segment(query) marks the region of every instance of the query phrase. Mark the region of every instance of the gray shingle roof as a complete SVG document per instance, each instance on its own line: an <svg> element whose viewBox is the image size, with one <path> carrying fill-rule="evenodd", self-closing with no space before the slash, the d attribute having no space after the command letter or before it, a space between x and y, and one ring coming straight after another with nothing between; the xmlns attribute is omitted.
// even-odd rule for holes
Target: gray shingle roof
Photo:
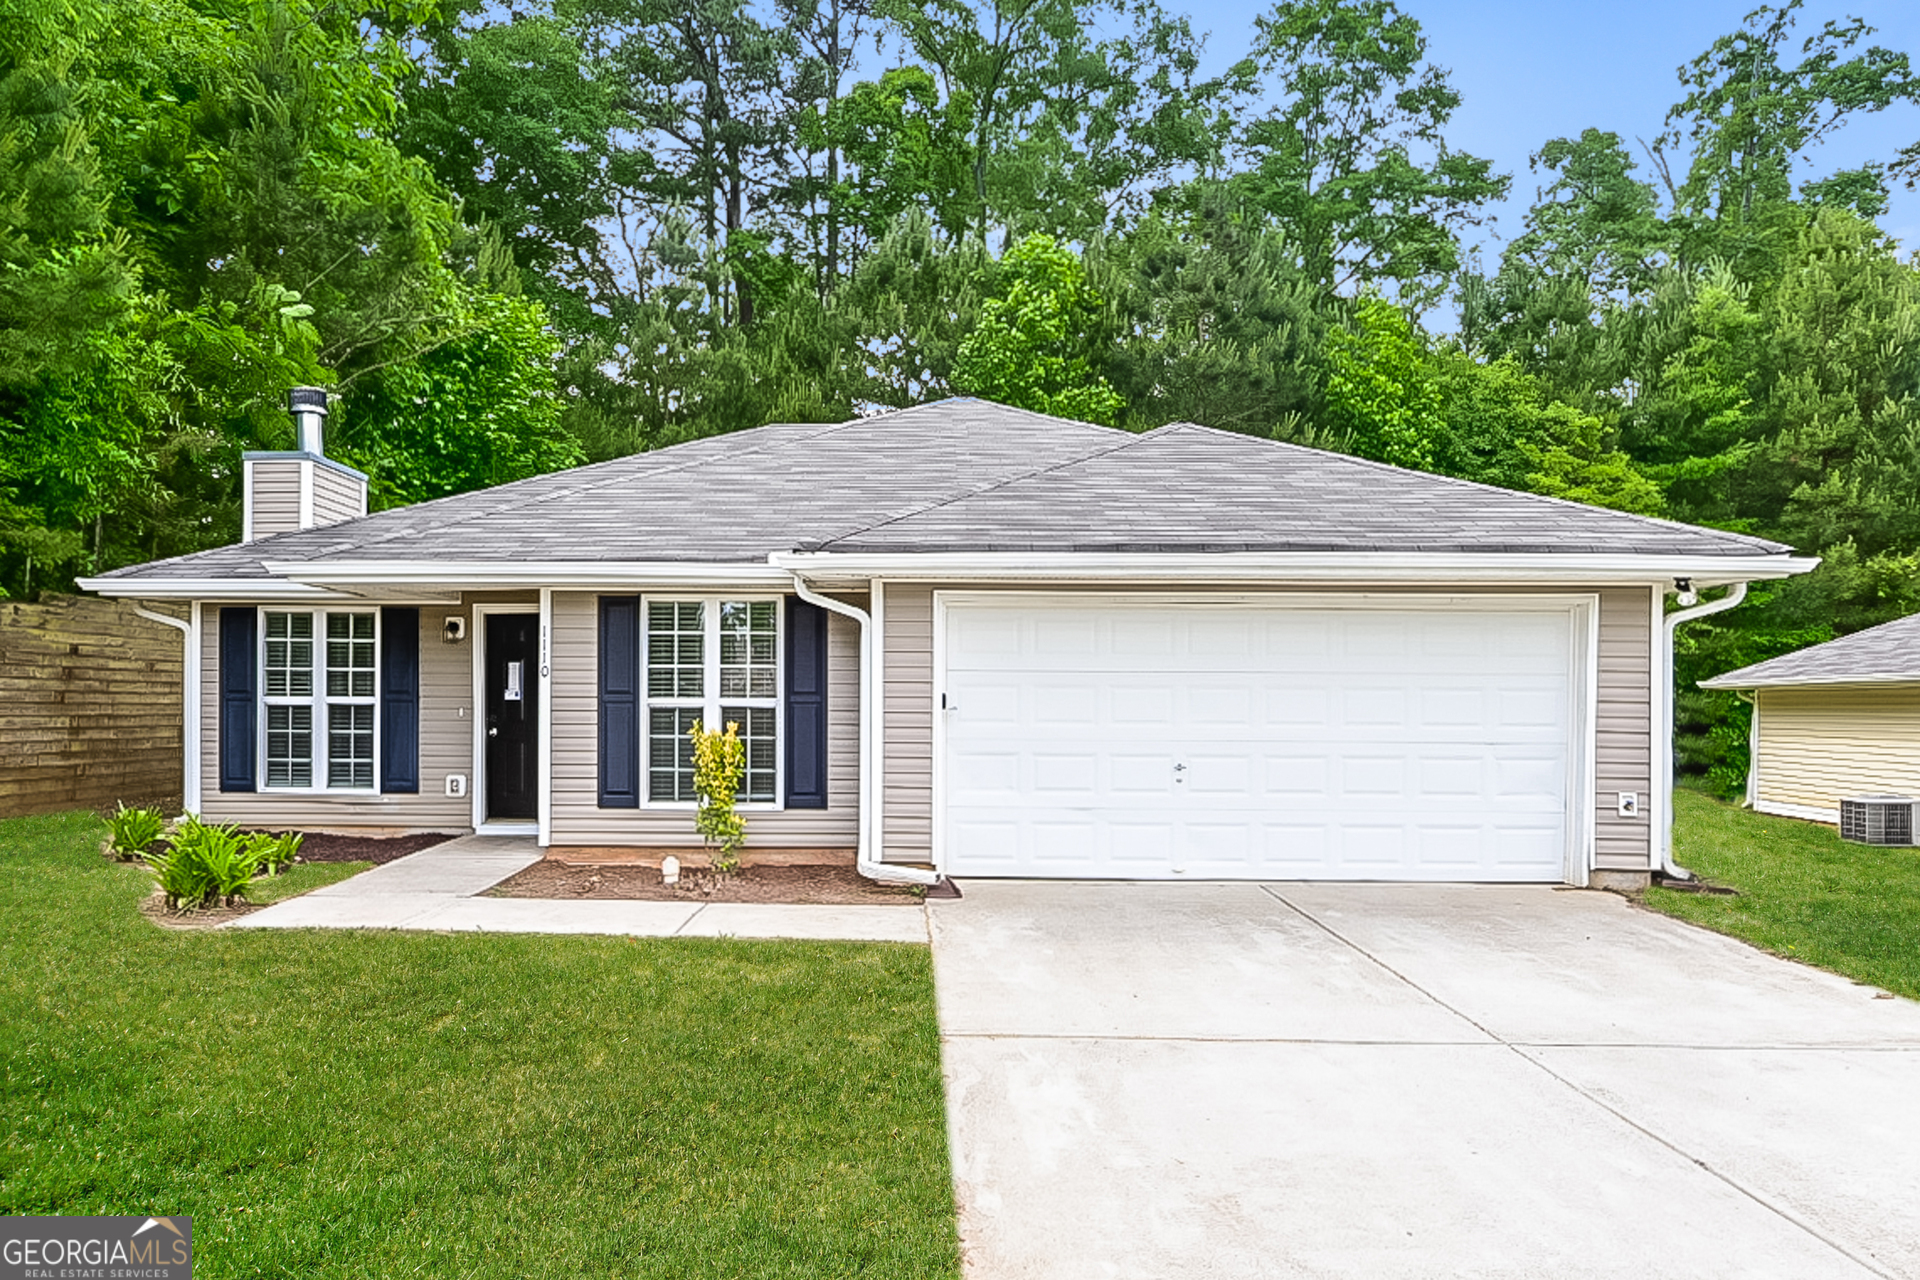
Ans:
<svg viewBox="0 0 1920 1280"><path fill-rule="evenodd" d="M264 561L763 562L770 553L797 550L882 552L1075 550L1619 553L1752 556L1784 553L1777 543L1412 472L1334 454L1179 423L1140 435L959 398L833 425L772 425L377 514L345 523L114 571L106 578L262 578Z"/></svg>
<svg viewBox="0 0 1920 1280"><path fill-rule="evenodd" d="M1914 615L1790 653L1700 682L1704 688L1743 689L1794 685L1897 682L1908 679L1920 682L1920 615Z"/></svg>

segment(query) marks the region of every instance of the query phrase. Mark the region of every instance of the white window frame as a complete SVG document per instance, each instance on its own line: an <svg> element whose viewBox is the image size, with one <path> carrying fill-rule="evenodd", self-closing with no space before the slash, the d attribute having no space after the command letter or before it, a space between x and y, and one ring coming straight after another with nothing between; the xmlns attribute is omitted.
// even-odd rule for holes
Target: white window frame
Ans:
<svg viewBox="0 0 1920 1280"><path fill-rule="evenodd" d="M380 692L384 639L380 607L305 608L288 604L258 607L257 614L256 680L257 684L256 774L258 791L277 794L381 797L382 723ZM329 698L326 689L326 644L327 618L333 614L364 614L373 617L374 651L373 663L374 691L373 696ZM312 691L308 696L269 696L266 690L267 614L310 614L314 620ZM368 787L327 786L330 745L328 718L330 702L373 707L372 784ZM307 786L276 786L268 784L268 707L273 706L307 706L313 709L311 760L313 783Z"/></svg>
<svg viewBox="0 0 1920 1280"><path fill-rule="evenodd" d="M736 807L743 812L776 812L784 810L786 737L785 710L786 653L788 620L784 596L767 592L642 595L639 626L641 712L639 716L640 806L647 809L693 811L698 808L695 800L655 800L651 798L651 712L654 707L685 707L692 699L666 696L655 699L648 690L648 610L652 604L701 604L703 611L703 686L701 717L704 726L721 725L722 704L756 706L768 702L768 698L723 698L720 693L720 616L722 603L774 603L776 620L775 691L771 699L775 723L774 795L772 800L739 800Z"/></svg>

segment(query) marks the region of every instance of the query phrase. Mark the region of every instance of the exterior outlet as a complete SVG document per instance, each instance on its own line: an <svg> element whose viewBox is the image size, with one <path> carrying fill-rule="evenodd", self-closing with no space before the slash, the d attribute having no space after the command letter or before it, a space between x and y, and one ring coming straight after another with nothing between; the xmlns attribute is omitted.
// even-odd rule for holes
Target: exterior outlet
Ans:
<svg viewBox="0 0 1920 1280"><path fill-rule="evenodd" d="M452 798L465 798L468 793L468 779L466 774L448 774L445 779L445 796Z"/></svg>
<svg viewBox="0 0 1920 1280"><path fill-rule="evenodd" d="M291 451L253 451L243 454L243 543L277 534L326 526L367 515L368 480L365 474L324 456L324 422L327 415L327 394L322 388L300 387L289 392L289 406L299 447Z"/></svg>

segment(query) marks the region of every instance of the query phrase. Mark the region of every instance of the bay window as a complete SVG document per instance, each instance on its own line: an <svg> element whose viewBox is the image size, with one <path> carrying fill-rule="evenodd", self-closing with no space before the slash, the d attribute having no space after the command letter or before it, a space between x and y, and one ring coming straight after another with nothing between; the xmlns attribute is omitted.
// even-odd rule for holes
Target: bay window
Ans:
<svg viewBox="0 0 1920 1280"><path fill-rule="evenodd" d="M375 739L378 656L376 612L359 610L294 611L263 609L261 630L262 774L267 788L372 791L375 785Z"/></svg>
<svg viewBox="0 0 1920 1280"><path fill-rule="evenodd" d="M647 794L650 803L694 803L692 742L687 734L696 720L712 730L733 722L746 750L746 765L738 794L741 802L773 804L779 797L780 667L780 600L646 600L644 610L644 676Z"/></svg>

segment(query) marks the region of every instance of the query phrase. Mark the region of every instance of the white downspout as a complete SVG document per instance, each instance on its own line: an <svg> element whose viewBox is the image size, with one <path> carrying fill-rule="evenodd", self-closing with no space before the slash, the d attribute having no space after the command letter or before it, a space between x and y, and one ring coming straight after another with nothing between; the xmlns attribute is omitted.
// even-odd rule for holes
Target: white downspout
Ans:
<svg viewBox="0 0 1920 1280"><path fill-rule="evenodd" d="M1659 670L1656 675L1657 730L1662 746L1655 762L1657 777L1654 795L1663 808L1655 830L1655 869L1671 878L1689 880L1694 878L1691 872L1675 863L1673 857L1673 838L1674 646L1678 625L1734 608L1746 598L1747 582L1735 582L1723 598L1664 615L1664 641L1659 650Z"/></svg>
<svg viewBox="0 0 1920 1280"><path fill-rule="evenodd" d="M796 573L792 581L799 599L855 621L860 633L859 664L860 704L862 723L859 739L859 805L856 868L861 875L883 882L935 885L941 880L937 872L917 868L884 864L878 860L878 833L873 829L875 753L881 744L871 619L865 610L815 593Z"/></svg>
<svg viewBox="0 0 1920 1280"><path fill-rule="evenodd" d="M137 615L179 630L183 633L183 722L183 809L187 814L198 815L200 808L200 775L201 751L199 714L201 674L200 639L203 607L199 601L192 601L188 620L150 610L136 602L132 608Z"/></svg>

